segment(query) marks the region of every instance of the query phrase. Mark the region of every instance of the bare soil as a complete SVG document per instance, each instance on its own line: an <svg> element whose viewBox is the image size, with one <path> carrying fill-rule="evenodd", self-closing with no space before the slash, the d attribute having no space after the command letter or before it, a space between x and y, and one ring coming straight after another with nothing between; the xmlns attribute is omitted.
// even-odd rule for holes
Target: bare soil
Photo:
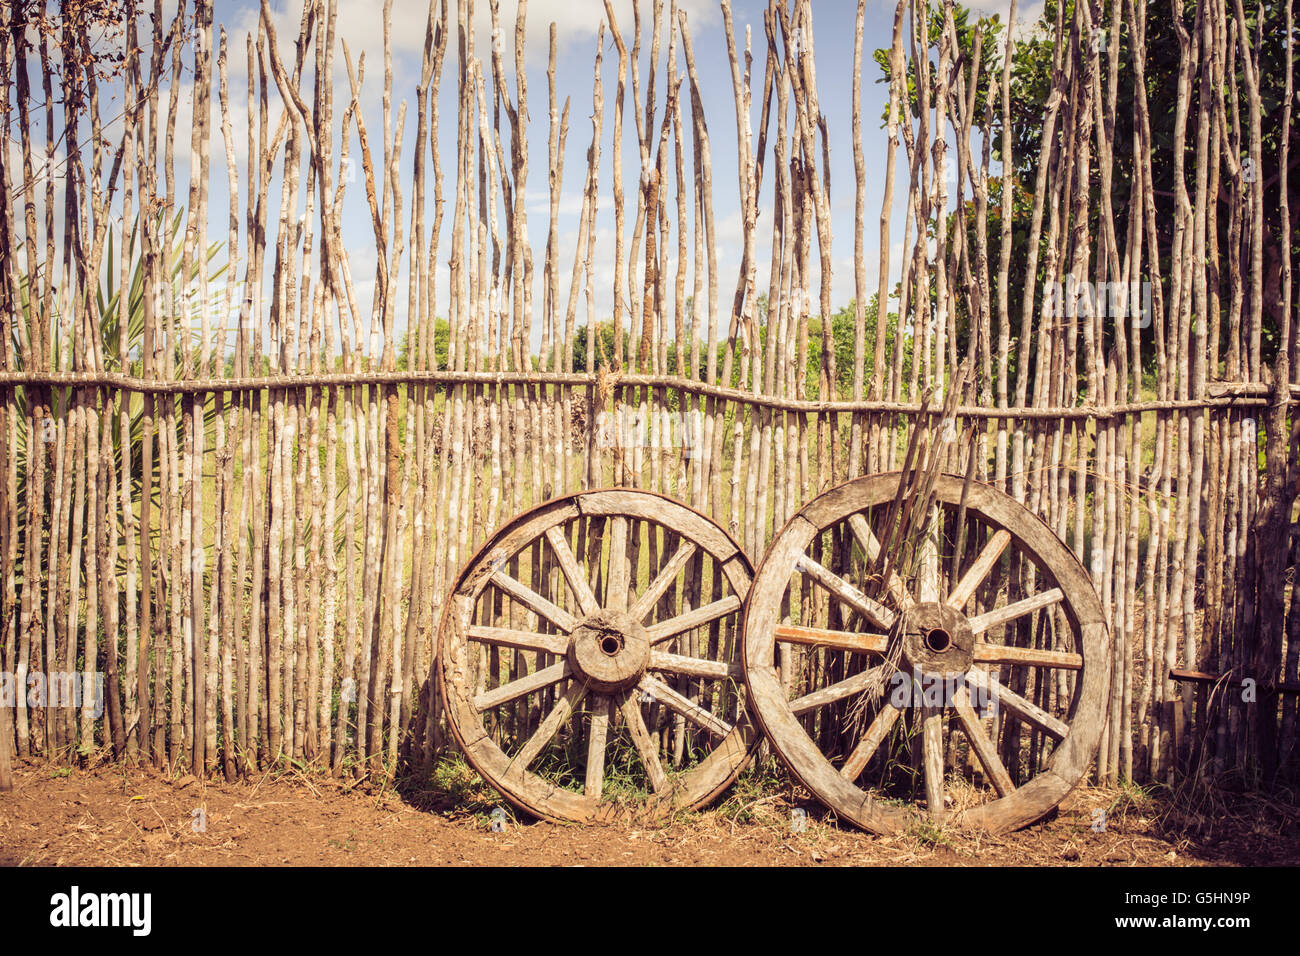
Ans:
<svg viewBox="0 0 1300 956"><path fill-rule="evenodd" d="M1194 812L1170 800L1134 790L1081 790L1071 795L1054 816L1020 832L998 837L920 825L907 833L881 838L839 825L778 773L748 772L714 808L651 826L630 822L598 827L563 826L521 819L459 761L435 774L433 789L407 794L364 781L344 781L294 772L233 784L110 765L80 771L32 761L15 768L15 789L0 796L0 864L12 866L274 865L992 865L1107 866L1300 865L1300 817L1292 807L1264 801L1246 814ZM492 811L499 805L507 812L503 832L492 831ZM792 809L806 808L806 830L794 833Z"/></svg>

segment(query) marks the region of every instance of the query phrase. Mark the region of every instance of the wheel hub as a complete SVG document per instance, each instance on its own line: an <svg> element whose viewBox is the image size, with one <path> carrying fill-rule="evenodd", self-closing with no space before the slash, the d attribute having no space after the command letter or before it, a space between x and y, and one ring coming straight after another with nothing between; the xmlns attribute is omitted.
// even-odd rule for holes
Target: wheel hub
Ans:
<svg viewBox="0 0 1300 956"><path fill-rule="evenodd" d="M577 678L584 681L596 692L610 694L634 686L644 673L649 660L650 642L644 626L626 614L609 610L602 610L585 618L572 633L568 654L569 665Z"/></svg>
<svg viewBox="0 0 1300 956"><path fill-rule="evenodd" d="M963 674L971 668L975 636L965 616L944 604L927 602L914 605L901 615L897 626L901 635L903 658L909 666L926 674Z"/></svg>

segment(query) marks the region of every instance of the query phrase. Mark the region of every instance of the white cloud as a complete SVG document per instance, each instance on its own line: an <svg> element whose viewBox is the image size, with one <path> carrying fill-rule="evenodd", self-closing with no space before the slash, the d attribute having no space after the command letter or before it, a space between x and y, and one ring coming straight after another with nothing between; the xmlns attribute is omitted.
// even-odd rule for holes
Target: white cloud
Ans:
<svg viewBox="0 0 1300 956"><path fill-rule="evenodd" d="M526 50L530 64L547 60L549 26L554 21L557 35L557 55L565 53L568 48L594 38L605 15L603 0L530 0L526 7ZM685 11L693 30L718 20L716 4L708 0L678 0L678 8ZM514 37L518 0L501 0L500 19L504 45L503 54L509 62L513 60ZM631 47L634 20L634 0L615 0L612 4L620 29ZM487 0L478 0L475 5L476 42L486 44L491 41L490 12ZM648 5L642 4L642 30L643 48L648 50L652 33L651 11ZM665 23L662 55L666 56L667 28ZM455 1L451 0L451 16L455 19ZM664 15L667 20L669 4L665 3ZM403 0L418 4L421 0ZM482 54L486 56L486 45Z"/></svg>
<svg viewBox="0 0 1300 956"><path fill-rule="evenodd" d="M532 0L526 4L526 50L530 63L546 62L550 23L555 22L558 52L563 53L572 45L594 38L605 15L603 0ZM335 33L347 43L355 58L363 48L374 63L383 55L383 6L381 1L340 0ZM422 53L431 0L394 0L391 13L391 42L395 56L414 55L416 61ZM302 4L297 0L282 0L270 4L282 56L288 63L301 18ZM491 43L491 18L488 0L475 0L474 11L476 53L486 61ZM508 63L513 63L514 33L519 0L502 0L499 10L504 55ZM678 7L685 11L693 28L718 21L716 5L709 0L678 0ZM232 36L255 29L261 6L255 3L232 18L225 18ZM619 23L630 44L633 25L633 0L616 0L613 4ZM643 46L649 47L651 28L649 9L643 5ZM448 0L448 17L454 26L458 18L457 0ZM454 33L447 54L454 56ZM440 0L432 0L436 13Z"/></svg>
<svg viewBox="0 0 1300 956"><path fill-rule="evenodd" d="M1014 34L1016 40L1021 41L1030 37L1045 9L1044 0L1031 0L1027 3L1017 3L1016 18ZM990 17L995 14L999 16L1001 23L1006 24L1010 13L1011 0L975 0L967 5L971 12L981 17ZM1005 46L1005 32L999 36L998 51L1000 55Z"/></svg>
<svg viewBox="0 0 1300 956"><path fill-rule="evenodd" d="M62 236L64 215L66 155L64 150L58 147L49 153L50 162L42 162L46 154L42 135L39 143L34 136L32 147L32 181L36 222L35 236L39 258L43 259L45 250L46 185L52 182L54 189L53 217L56 238ZM26 201L23 159L20 141L16 136L10 140L7 160L10 172L10 201L14 209L15 241L21 249L26 241ZM61 259L62 242L56 242L56 257Z"/></svg>

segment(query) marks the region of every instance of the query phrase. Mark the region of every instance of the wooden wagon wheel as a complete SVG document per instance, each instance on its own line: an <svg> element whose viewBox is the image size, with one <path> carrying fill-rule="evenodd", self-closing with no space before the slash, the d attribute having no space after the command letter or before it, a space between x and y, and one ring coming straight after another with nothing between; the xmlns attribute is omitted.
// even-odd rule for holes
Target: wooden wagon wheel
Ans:
<svg viewBox="0 0 1300 956"><path fill-rule="evenodd" d="M552 500L518 516L483 544L456 580L439 628L441 686L451 728L470 764L514 805L539 817L557 821L594 822L626 815L653 817L706 803L732 782L749 758L757 736L746 719L739 642L740 611L752 578L752 567L733 539L707 517L673 500L649 492L619 489L589 491Z"/></svg>
<svg viewBox="0 0 1300 956"><path fill-rule="evenodd" d="M1052 810L1082 778L1096 752L1108 698L1110 641L1097 594L1079 561L1047 525L1008 496L986 485L946 474L936 479L933 505L912 542L897 540L899 473L861 477L816 497L784 526L758 567L744 618L744 660L751 713L797 778L839 816L876 833L907 826L923 803L930 819L1003 831L1027 825Z"/></svg>

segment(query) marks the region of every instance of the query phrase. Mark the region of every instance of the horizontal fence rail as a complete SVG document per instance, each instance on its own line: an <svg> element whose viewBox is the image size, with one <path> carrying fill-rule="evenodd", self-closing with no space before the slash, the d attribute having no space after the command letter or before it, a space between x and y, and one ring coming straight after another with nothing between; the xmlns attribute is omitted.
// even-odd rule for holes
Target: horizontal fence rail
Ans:
<svg viewBox="0 0 1300 956"><path fill-rule="evenodd" d="M0 372L0 388L41 385L60 388L104 388L149 395L237 393L275 389L327 389L389 385L467 384L491 386L522 385L617 388L640 387L663 389L776 410L806 413L882 413L915 414L926 410L921 403L874 401L824 401L786 398L713 385L678 376L636 374L493 372L433 370L423 371L300 374L241 378L214 378L161 381L114 373L58 372ZM1106 419L1144 412L1225 408L1264 407L1278 404L1274 388L1260 383L1238 382L1208 382L1204 398L1143 401L1098 406L993 408L959 405L952 411L955 417L999 419ZM1300 386L1292 385L1280 403L1286 406L1300 400Z"/></svg>

